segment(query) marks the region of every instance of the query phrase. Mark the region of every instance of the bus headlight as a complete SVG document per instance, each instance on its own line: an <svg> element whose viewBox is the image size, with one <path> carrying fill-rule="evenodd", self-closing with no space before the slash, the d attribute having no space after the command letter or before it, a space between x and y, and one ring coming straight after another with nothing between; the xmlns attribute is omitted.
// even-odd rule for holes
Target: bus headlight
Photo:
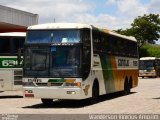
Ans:
<svg viewBox="0 0 160 120"><path fill-rule="evenodd" d="M67 91L67 94L76 94L76 92L74 91Z"/></svg>
<svg viewBox="0 0 160 120"><path fill-rule="evenodd" d="M33 93L33 91L31 90L25 90L24 93Z"/></svg>
<svg viewBox="0 0 160 120"><path fill-rule="evenodd" d="M151 70L151 72L157 72L155 70Z"/></svg>
<svg viewBox="0 0 160 120"><path fill-rule="evenodd" d="M144 73L144 70L139 70L139 73Z"/></svg>

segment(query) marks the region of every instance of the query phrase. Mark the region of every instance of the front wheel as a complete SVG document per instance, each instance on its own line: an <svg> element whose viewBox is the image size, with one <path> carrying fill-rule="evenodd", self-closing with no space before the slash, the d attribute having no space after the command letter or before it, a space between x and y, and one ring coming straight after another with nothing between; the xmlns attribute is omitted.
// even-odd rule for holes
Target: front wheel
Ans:
<svg viewBox="0 0 160 120"><path fill-rule="evenodd" d="M92 91L92 97L90 99L90 103L92 104L96 103L99 97L99 87L98 82L96 82L93 84Z"/></svg>
<svg viewBox="0 0 160 120"><path fill-rule="evenodd" d="M41 100L43 104L48 105L50 105L53 101L53 99L44 99L42 98Z"/></svg>

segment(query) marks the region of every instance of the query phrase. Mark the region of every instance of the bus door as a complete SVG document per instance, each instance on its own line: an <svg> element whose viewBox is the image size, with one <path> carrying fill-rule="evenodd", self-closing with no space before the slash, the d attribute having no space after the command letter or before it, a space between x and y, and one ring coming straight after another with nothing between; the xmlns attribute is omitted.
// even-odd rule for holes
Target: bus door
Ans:
<svg viewBox="0 0 160 120"><path fill-rule="evenodd" d="M3 91L4 87L4 79L2 78L0 78L0 91Z"/></svg>
<svg viewBox="0 0 160 120"><path fill-rule="evenodd" d="M13 80L12 75L13 77L12 72L12 70L0 70L0 91L8 90L12 90L13 88Z"/></svg>

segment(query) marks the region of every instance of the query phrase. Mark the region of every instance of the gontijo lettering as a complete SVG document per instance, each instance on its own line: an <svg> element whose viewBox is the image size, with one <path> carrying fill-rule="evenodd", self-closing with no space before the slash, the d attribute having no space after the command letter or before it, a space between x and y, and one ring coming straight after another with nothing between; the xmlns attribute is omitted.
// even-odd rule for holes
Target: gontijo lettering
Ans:
<svg viewBox="0 0 160 120"><path fill-rule="evenodd" d="M129 60L123 59L118 59L118 66L129 66Z"/></svg>

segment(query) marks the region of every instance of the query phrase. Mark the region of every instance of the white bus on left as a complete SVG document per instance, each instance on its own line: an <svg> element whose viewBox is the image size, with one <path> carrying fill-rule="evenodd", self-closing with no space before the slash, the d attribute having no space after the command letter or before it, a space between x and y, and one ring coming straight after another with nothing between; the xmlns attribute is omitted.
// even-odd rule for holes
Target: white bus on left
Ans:
<svg viewBox="0 0 160 120"><path fill-rule="evenodd" d="M19 49L23 48L23 46L25 39L26 33L24 32L10 32L8 33L0 33L0 91L5 91L10 90L8 91L15 90L21 90L22 88L22 60L19 65L18 63L17 57L18 51Z"/></svg>

